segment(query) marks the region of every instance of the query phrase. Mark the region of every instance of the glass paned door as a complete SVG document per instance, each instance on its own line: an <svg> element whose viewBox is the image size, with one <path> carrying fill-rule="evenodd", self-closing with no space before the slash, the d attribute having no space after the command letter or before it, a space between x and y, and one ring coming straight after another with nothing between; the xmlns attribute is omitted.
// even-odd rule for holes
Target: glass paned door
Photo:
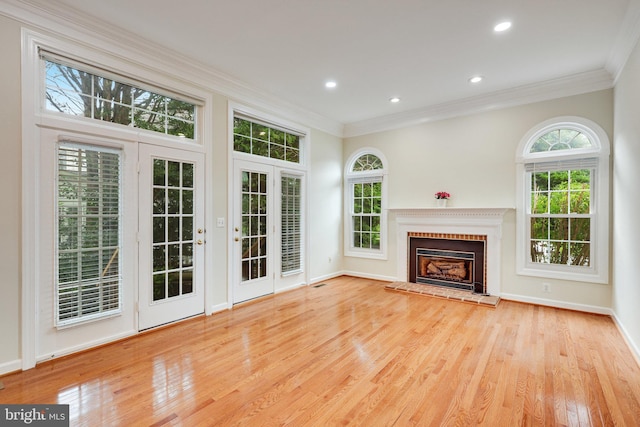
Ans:
<svg viewBox="0 0 640 427"><path fill-rule="evenodd" d="M306 282L304 259L305 236L304 231L304 173L297 172L269 165L236 159L234 163L234 182L233 277L232 302L237 303L301 285Z"/></svg>
<svg viewBox="0 0 640 427"><path fill-rule="evenodd" d="M204 224L204 187L203 154L141 144L139 192L140 196L140 240L139 244L140 258L140 281L139 330L145 329L204 312Z"/></svg>
<svg viewBox="0 0 640 427"><path fill-rule="evenodd" d="M152 252L153 264L153 287L152 298L154 302L183 295L193 293L193 272L194 268L193 257L195 241L193 199L194 201L193 163L156 158L153 162L153 248Z"/></svg>
<svg viewBox="0 0 640 427"><path fill-rule="evenodd" d="M241 234L242 250L241 254L242 264L242 282L263 278L267 275L267 264L268 260L267 245L267 199L268 195L267 186L267 173L256 172L244 170L241 172L242 188L242 221Z"/></svg>
<svg viewBox="0 0 640 427"><path fill-rule="evenodd" d="M274 283L272 247L273 243L272 207L273 203L273 187L272 166L237 160L234 167L234 271L233 302L237 303L269 294L274 293Z"/></svg>

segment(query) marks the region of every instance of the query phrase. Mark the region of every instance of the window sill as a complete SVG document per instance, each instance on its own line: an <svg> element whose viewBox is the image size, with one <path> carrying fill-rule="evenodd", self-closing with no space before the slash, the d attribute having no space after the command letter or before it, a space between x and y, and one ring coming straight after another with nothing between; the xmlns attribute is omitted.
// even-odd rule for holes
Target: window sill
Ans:
<svg viewBox="0 0 640 427"><path fill-rule="evenodd" d="M381 250L379 251L359 251L352 249L345 251L345 256L350 257L363 258L381 260L388 260L386 252Z"/></svg>
<svg viewBox="0 0 640 427"><path fill-rule="evenodd" d="M607 273L603 274L599 274L595 272L590 272L568 271L560 266L558 269L548 268L542 268L527 267L518 269L517 274L520 275L570 281L592 283L608 285L609 284L608 275Z"/></svg>

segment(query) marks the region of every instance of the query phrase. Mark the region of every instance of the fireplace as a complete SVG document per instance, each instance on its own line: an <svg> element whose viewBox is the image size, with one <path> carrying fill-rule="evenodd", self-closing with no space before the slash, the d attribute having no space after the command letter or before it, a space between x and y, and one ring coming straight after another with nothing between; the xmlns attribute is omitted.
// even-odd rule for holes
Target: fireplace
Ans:
<svg viewBox="0 0 640 427"><path fill-rule="evenodd" d="M443 208L390 209L390 213L395 216L397 227L396 241L397 255L397 276L396 280L445 286L498 296L501 294L501 241L503 217L510 208ZM428 273L423 275L425 269Z"/></svg>
<svg viewBox="0 0 640 427"><path fill-rule="evenodd" d="M484 294L486 293L485 268L486 235L465 235L409 232L408 241L409 274L408 281L413 282L461 289Z"/></svg>

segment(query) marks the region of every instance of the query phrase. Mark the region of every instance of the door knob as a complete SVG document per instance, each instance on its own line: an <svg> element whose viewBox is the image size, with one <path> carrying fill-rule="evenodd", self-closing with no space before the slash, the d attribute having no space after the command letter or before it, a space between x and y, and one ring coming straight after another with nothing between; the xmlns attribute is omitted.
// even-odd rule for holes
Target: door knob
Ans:
<svg viewBox="0 0 640 427"><path fill-rule="evenodd" d="M203 241L200 239L199 239L196 241L197 245L203 245Z"/></svg>

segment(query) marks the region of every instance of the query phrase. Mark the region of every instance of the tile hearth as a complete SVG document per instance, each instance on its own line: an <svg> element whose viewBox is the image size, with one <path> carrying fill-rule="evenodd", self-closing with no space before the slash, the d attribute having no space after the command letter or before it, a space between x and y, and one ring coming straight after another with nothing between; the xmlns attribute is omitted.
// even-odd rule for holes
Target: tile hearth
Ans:
<svg viewBox="0 0 640 427"><path fill-rule="evenodd" d="M496 296L488 296L477 294L467 291L440 286L407 282L393 282L385 286L385 290L400 291L417 294L461 301L495 308L498 304L500 298Z"/></svg>

